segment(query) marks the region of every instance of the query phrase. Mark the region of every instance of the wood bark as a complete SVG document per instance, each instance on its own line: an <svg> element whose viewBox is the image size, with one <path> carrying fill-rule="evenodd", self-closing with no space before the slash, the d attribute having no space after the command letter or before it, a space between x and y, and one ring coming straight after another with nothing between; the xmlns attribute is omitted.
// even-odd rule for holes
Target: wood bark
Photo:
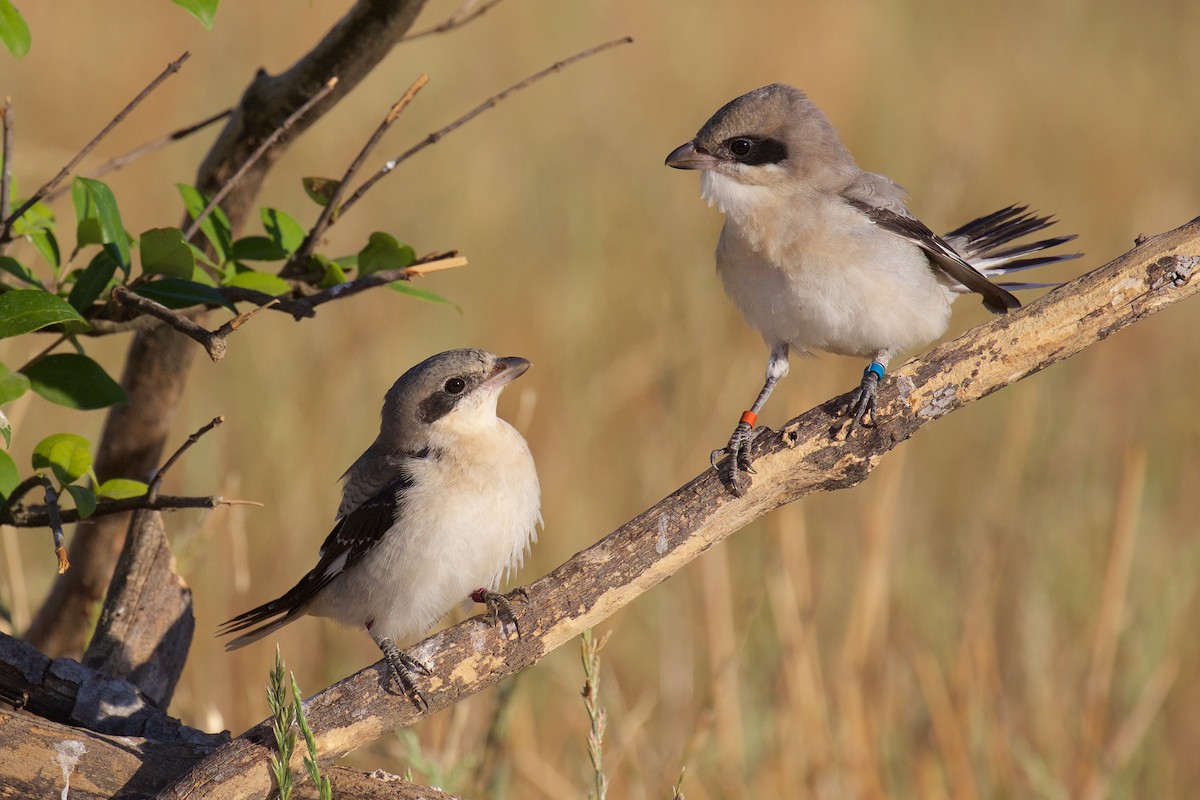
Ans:
<svg viewBox="0 0 1200 800"><path fill-rule="evenodd" d="M744 496L734 498L711 469L528 587L528 604L514 598L523 636L507 641L485 616L472 618L417 645L410 652L434 669L421 685L429 710L419 711L407 698L390 693L386 666L382 661L332 686L306 701L305 708L323 761L333 761L356 748L521 671L669 577L708 548L773 509L811 493L850 487L863 481L888 451L940 417L1062 360L1122 329L1200 290L1200 224L1200 220L1143 242L1118 259L1061 287L1020 310L995 319L901 366L881 387L878 426L846 438L839 411L847 397L836 398L790 421L779 432L766 432L755 441L755 476ZM267 723L261 723L207 757L158 797L174 800L266 798L272 789L264 766L274 749Z"/></svg>
<svg viewBox="0 0 1200 800"><path fill-rule="evenodd" d="M106 735L56 724L33 716L0 710L0 800L65 797L71 800L132 800L150 797L163 785L187 770L210 749L194 744L160 742L135 737ZM322 771L329 776L336 800L456 800L453 796L425 787L419 786L382 772L367 773L335 766ZM317 793L311 783L301 783L293 794L294 800L315 800Z"/></svg>
<svg viewBox="0 0 1200 800"><path fill-rule="evenodd" d="M159 708L166 709L186 662L195 627L191 590L175 570L175 560L170 548L160 511L138 511L133 517L97 626L83 660L84 664L95 671L130 681Z"/></svg>
<svg viewBox="0 0 1200 800"><path fill-rule="evenodd" d="M236 231L251 209L266 174L291 139L301 134L361 81L408 31L424 4L424 0L359 0L314 48L287 71L274 77L261 70L245 91L240 102L200 167L195 186L207 194L215 193L248 157L252 150L333 75L340 79L336 88L320 105L298 122L245 176L227 196L222 206ZM131 401L110 410L96 457L96 472L101 481L116 477L145 480L161 458L169 428L185 386L188 369L196 349L192 341L164 326L136 332L127 357L122 383ZM72 568L58 578L27 632L27 638L49 655L78 655L82 649L92 608L109 586L129 517L122 515L79 524L71 546Z"/></svg>

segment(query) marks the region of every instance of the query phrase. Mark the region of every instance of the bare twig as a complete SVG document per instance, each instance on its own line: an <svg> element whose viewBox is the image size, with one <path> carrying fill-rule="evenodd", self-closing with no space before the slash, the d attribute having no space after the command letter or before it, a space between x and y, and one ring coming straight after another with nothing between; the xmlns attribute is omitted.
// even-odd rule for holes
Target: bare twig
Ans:
<svg viewBox="0 0 1200 800"><path fill-rule="evenodd" d="M428 262L407 267L381 271L337 285L311 296L280 302L278 308L291 314L297 319L314 316L316 307L325 303L350 296L374 287L407 280L432 272L466 266L467 258L454 255L449 255Z"/></svg>
<svg viewBox="0 0 1200 800"><path fill-rule="evenodd" d="M178 59L172 62L131 101L90 141L62 168L58 174L35 192L14 212L3 219L3 224L0 228L0 242L9 240L11 225L30 208L44 197L72 172L75 168L100 141L155 89L165 80L180 69L183 63L190 57L190 53L185 51Z"/></svg>
<svg viewBox="0 0 1200 800"><path fill-rule="evenodd" d="M156 472L147 489L146 497L149 502L154 502L158 499L163 478L167 472L189 448L198 442L201 437L224 422L226 417L219 415L189 436L185 441L167 460Z"/></svg>
<svg viewBox="0 0 1200 800"><path fill-rule="evenodd" d="M235 186L252 166L275 144L278 139L314 106L331 92L338 83L338 77L331 77L319 90L294 112L283 121L251 154L213 196L205 207L194 219L184 234L184 238L189 241L195 236L201 224Z"/></svg>
<svg viewBox="0 0 1200 800"><path fill-rule="evenodd" d="M2 164L0 171L0 221L8 218L10 210L11 195L12 133L12 102L10 97L5 97L4 107L0 114L0 125L2 125L2 144L0 144L0 160Z"/></svg>
<svg viewBox="0 0 1200 800"><path fill-rule="evenodd" d="M98 500L96 508L89 519L140 510L170 511L184 509L214 509L221 506L246 505L261 507L261 503L254 501L227 499L220 496L180 496L160 495L154 502L149 502L144 494L136 497ZM21 528L39 528L51 525L51 512L47 506L11 507L0 518L1 523ZM60 524L70 524L81 520L77 509L64 509L59 511Z"/></svg>
<svg viewBox="0 0 1200 800"><path fill-rule="evenodd" d="M50 480L44 475L40 473L35 477L43 488L46 506L47 521L52 532L58 564L58 573L63 575L70 566L65 545L65 535L63 531L63 521L59 506L59 496Z"/></svg>
<svg viewBox="0 0 1200 800"><path fill-rule="evenodd" d="M298 249L281 270L281 274L289 274L296 270L302 270L320 238L340 215L339 203L353 177L358 173L366 159L387 131L392 126L404 109L428 82L429 76L423 72L410 86L403 95L391 108L383 120L351 163L326 203L313 226Z"/></svg>
<svg viewBox="0 0 1200 800"><path fill-rule="evenodd" d="M186 137L228 117L234 109L227 108L205 119L174 131L166 135L145 143L119 156L113 158L91 171L91 176L97 178L120 169L129 164L174 142ZM67 187L61 186L46 194L44 199L49 202L67 191Z"/></svg>
<svg viewBox="0 0 1200 800"><path fill-rule="evenodd" d="M445 33L467 24L477 19L492 8L499 4L503 0L466 0L444 21L436 26L406 35L402 41L409 41L429 35Z"/></svg>
<svg viewBox="0 0 1200 800"><path fill-rule="evenodd" d="M357 188L342 206L338 213L344 214L376 183L399 165L428 146L436 143L442 138L496 105L510 95L535 83L579 61L614 47L634 42L632 36L625 36L588 49L556 63L524 79L491 97L465 114L444 127L429 134L422 140L397 157L385 163L383 167L370 178Z"/></svg>
<svg viewBox="0 0 1200 800"><path fill-rule="evenodd" d="M202 345L214 363L222 359L227 350L226 338L253 316L263 309L279 303L275 297L263 302L262 306L237 316L213 331L208 330L191 319L149 298L137 294L122 286L118 286L113 289L112 296L119 304L156 318Z"/></svg>

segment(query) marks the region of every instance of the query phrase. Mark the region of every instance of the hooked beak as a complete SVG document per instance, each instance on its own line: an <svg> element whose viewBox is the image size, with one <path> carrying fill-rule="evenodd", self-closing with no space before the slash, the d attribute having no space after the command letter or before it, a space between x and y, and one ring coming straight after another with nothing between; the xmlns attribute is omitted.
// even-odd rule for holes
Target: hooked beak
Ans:
<svg viewBox="0 0 1200 800"><path fill-rule="evenodd" d="M501 387L521 376L530 368L531 362L524 358L512 356L508 357L497 358L491 374L485 379L484 384L488 386Z"/></svg>
<svg viewBox="0 0 1200 800"><path fill-rule="evenodd" d="M708 153L698 150L694 142L688 142L672 151L665 160L665 164L673 168L686 170L703 169L712 169L718 160Z"/></svg>

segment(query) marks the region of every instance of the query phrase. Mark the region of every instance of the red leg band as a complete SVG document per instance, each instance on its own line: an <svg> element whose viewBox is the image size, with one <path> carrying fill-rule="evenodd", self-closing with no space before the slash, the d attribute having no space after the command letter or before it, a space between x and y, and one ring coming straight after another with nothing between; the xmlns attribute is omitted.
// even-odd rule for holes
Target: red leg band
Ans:
<svg viewBox="0 0 1200 800"><path fill-rule="evenodd" d="M757 419L757 415L754 411L746 410L741 416L740 421L748 424L753 429Z"/></svg>

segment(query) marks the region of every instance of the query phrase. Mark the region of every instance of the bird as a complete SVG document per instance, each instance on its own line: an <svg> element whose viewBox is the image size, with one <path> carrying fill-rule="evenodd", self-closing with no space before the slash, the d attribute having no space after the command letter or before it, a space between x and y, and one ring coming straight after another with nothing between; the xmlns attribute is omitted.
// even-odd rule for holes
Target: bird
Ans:
<svg viewBox="0 0 1200 800"><path fill-rule="evenodd" d="M317 564L283 595L224 622L217 635L246 631L225 645L231 651L259 640L304 615L331 618L347 626L365 628L382 652L398 686L417 706L428 706L417 685L419 675L431 675L428 666L400 650L397 644L426 632L457 604L469 598L487 606L496 625L507 615L520 635L519 624L506 598L496 592L503 578L520 568L541 524L539 481L530 449L516 428L497 416L497 400L505 386L526 372L531 362L521 357L498 357L481 349L457 349L435 355L407 370L385 394L378 437L343 475L342 495L334 526L322 545Z"/></svg>
<svg viewBox="0 0 1200 800"><path fill-rule="evenodd" d="M901 352L928 344L948 330L951 303L959 293L977 292L988 310L1000 314L1021 305L1011 291L1054 285L1031 283L993 283L994 277L1079 257L1080 253L1048 255L1045 251L1077 238L1069 234L1019 245L1012 242L1051 226L1056 220L1029 213L1026 205L1012 205L939 236L908 212L905 190L889 178L860 168L823 112L799 89L778 82L739 96L716 111L693 138L666 156L667 167L701 171L701 197L726 216L716 249L716 267L726 293L770 349L764 384L749 410L743 413L727 445L710 456L715 469L727 454L729 485L736 495L752 470L752 447L758 415L778 381L789 373L789 354L821 351L871 360L843 411L850 419L848 433L875 420L878 386L889 362Z"/></svg>

